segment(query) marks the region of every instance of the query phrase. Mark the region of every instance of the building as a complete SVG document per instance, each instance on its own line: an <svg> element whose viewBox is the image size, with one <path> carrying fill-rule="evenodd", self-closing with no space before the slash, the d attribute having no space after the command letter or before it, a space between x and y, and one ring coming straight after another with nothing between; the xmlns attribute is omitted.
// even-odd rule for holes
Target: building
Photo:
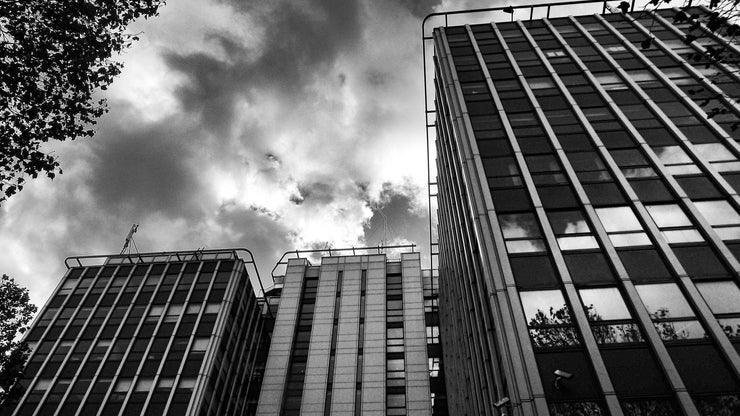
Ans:
<svg viewBox="0 0 740 416"><path fill-rule="evenodd" d="M333 255L321 258L321 265L314 266L304 257L288 259L284 276L276 279L282 291L258 407L257 415L416 415L447 414L440 360L438 329L434 322L435 296L431 291L431 274L422 274L419 253L402 253L400 260L392 261L383 254L349 255Z"/></svg>
<svg viewBox="0 0 740 416"><path fill-rule="evenodd" d="M737 46L707 30L707 9L667 9L654 12L610 12L598 1L596 14L509 21L509 17L543 16L546 5L499 8L503 22L437 27L427 38L434 43L440 314L449 406L461 415L740 415L740 288L740 196L740 106L731 98L740 96ZM589 3L570 8L572 14L586 13ZM719 63L717 50L729 57Z"/></svg>
<svg viewBox="0 0 740 416"><path fill-rule="evenodd" d="M263 300L258 298L250 279L246 266L254 266L251 252L242 249L150 253L135 255L67 258L68 270L25 338L32 350L21 385L26 390L19 403L1 410L6 414L21 416L126 415L247 415L255 413L270 331L270 318L263 316Z"/></svg>

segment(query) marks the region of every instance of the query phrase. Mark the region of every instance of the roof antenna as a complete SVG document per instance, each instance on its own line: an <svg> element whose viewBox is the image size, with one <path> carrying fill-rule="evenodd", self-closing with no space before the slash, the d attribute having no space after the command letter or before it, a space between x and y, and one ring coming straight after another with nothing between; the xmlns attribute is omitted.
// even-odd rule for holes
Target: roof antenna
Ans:
<svg viewBox="0 0 740 416"><path fill-rule="evenodd" d="M129 246L133 239L133 234L137 231L138 227L138 224L133 224L126 238L122 249L120 253L122 255L124 254L126 250ZM130 249L129 248L129 253L130 253Z"/></svg>

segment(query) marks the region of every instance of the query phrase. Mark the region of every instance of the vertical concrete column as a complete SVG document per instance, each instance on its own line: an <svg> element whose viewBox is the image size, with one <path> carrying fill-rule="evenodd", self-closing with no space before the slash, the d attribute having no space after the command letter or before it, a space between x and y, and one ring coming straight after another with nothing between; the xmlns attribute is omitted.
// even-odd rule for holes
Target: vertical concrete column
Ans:
<svg viewBox="0 0 740 416"><path fill-rule="evenodd" d="M276 319L274 328L257 410L257 415L272 416L280 414L293 339L306 266L306 259L290 259L286 271L279 309Z"/></svg>
<svg viewBox="0 0 740 416"><path fill-rule="evenodd" d="M431 415L430 389L428 371L428 360L426 340L426 329L424 315L423 291L419 253L403 253L401 257L402 263L405 355L407 416Z"/></svg>
<svg viewBox="0 0 740 416"><path fill-rule="evenodd" d="M327 384L331 338L333 323L334 306L337 287L338 257L326 257L322 259L315 307L312 324L310 347L309 352L305 377L301 409L301 415L312 416L323 416Z"/></svg>
<svg viewBox="0 0 740 416"><path fill-rule="evenodd" d="M364 356L362 386L362 415L376 415L381 416L385 414L386 364L386 259L384 255L374 255L369 257L367 275L365 309L365 327Z"/></svg>
<svg viewBox="0 0 740 416"><path fill-rule="evenodd" d="M332 398L332 415L346 415L350 416L354 414L355 385L357 358L357 354L360 296L361 274L361 256L343 257L344 267L337 340L335 362L335 369Z"/></svg>

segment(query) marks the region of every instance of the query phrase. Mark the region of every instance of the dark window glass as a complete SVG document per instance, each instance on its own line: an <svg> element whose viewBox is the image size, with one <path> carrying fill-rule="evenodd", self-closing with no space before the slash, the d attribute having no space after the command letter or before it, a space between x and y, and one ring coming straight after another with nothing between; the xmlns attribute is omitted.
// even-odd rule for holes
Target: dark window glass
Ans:
<svg viewBox="0 0 740 416"><path fill-rule="evenodd" d="M673 201L675 199L661 179L648 179L646 180L630 180L629 183L641 201L646 202L656 202Z"/></svg>
<svg viewBox="0 0 740 416"><path fill-rule="evenodd" d="M537 188L537 191L544 208L550 209L570 208L580 206L575 195L569 185L561 185L559 186L542 186Z"/></svg>
<svg viewBox="0 0 740 416"><path fill-rule="evenodd" d="M509 189L491 190L493 200L498 212L526 211L532 208L526 189L522 188L517 188L513 189Z"/></svg>
<svg viewBox="0 0 740 416"><path fill-rule="evenodd" d="M695 246L672 247L674 252L689 276L693 278L703 278L722 277L727 275L728 271L712 249L707 245L697 245Z"/></svg>
<svg viewBox="0 0 740 416"><path fill-rule="evenodd" d="M657 396L669 394L670 390L667 386L661 370L653 356L647 348L631 348L627 349L603 349L601 353L617 394L628 396ZM633 376L640 373L640 377Z"/></svg>
<svg viewBox="0 0 740 416"><path fill-rule="evenodd" d="M564 258L572 279L574 283L582 285L610 283L614 283L614 277L610 268L603 254L599 252L593 252L591 253L584 253L564 254Z"/></svg>
<svg viewBox="0 0 740 416"><path fill-rule="evenodd" d="M690 176L688 177L676 177L676 180L686 193L689 198L693 200L698 199L712 199L721 197L721 193L712 183L709 179L703 176Z"/></svg>
<svg viewBox="0 0 740 416"><path fill-rule="evenodd" d="M663 260L656 250L652 249L640 249L638 250L619 250L618 254L631 279L640 282L662 281L671 280L672 276Z"/></svg>
<svg viewBox="0 0 740 416"><path fill-rule="evenodd" d="M626 202L621 192L615 183L608 182L604 183L584 184L583 186L592 204L596 206L607 205L617 205L626 203Z"/></svg>
<svg viewBox="0 0 740 416"><path fill-rule="evenodd" d="M721 357L713 345L677 345L668 347L668 351L689 392L691 394L736 391L740 388L729 370L729 366Z"/></svg>
<svg viewBox="0 0 740 416"><path fill-rule="evenodd" d="M510 261L515 280L519 287L528 289L557 287L556 274L549 256L538 255L540 256L514 256L510 257Z"/></svg>
<svg viewBox="0 0 740 416"><path fill-rule="evenodd" d="M567 381L567 389L557 389L552 381L543 384L548 401L552 401L570 399L574 397L585 398L595 398L601 396L598 386L591 368L590 361L582 351L565 351L561 352L542 352L536 354L536 358L538 369L543 380L554 380L553 373L557 370L564 370L572 374L577 374L582 383L573 383L575 379ZM593 415L593 413L570 413L571 414L584 414ZM564 415L568 413L559 413Z"/></svg>

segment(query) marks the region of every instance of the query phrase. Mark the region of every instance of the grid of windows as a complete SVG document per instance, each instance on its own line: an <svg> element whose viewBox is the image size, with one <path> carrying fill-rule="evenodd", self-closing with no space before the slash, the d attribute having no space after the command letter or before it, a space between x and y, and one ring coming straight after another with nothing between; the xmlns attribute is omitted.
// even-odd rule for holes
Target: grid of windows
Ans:
<svg viewBox="0 0 740 416"><path fill-rule="evenodd" d="M487 352L508 353L500 348L528 331L530 344L522 344L520 355L537 357L537 367L519 361L522 356L504 357L523 373L539 371L550 414L605 414L619 410L626 413L693 411L723 403L740 410L740 397L725 388L709 388L710 380L684 360L688 351L704 351L728 377L728 386L735 386L740 375L737 308L729 307L737 291L740 215L735 193L738 188L738 112L721 91L735 96L740 89L721 64L685 60L686 53L700 53L704 46L683 42L687 24L671 24L668 11L652 15L611 14L450 27L435 30L436 123L439 202L440 300L442 333L477 344L452 347L447 357L462 369L455 377L474 390L494 384L476 369ZM552 387L552 362L579 371L581 380L593 377L592 391L564 380L571 392ZM459 405L473 414L499 400L492 395L466 395L461 387ZM625 382L627 368L644 373L651 383L640 388ZM616 401L599 393L599 386L616 389ZM516 379L517 370L503 368L501 379ZM470 122L471 129L452 126L458 116ZM496 301L481 304L479 298L496 292ZM648 34L655 33L656 43L643 47ZM517 297L499 292L516 285ZM720 45L711 35L703 33L708 45ZM450 71L458 73L455 80L446 79Z"/></svg>
<svg viewBox="0 0 740 416"><path fill-rule="evenodd" d="M240 413L253 407L259 392L260 376L252 373L266 335L260 308L242 263L234 260L190 261L79 267L70 269L26 339L34 346L22 385L31 386L11 414L22 415L46 414L73 415L79 412L86 414L182 414L190 406L203 415ZM204 386L197 397L193 392L198 385ZM207 351L213 351L212 360L204 359ZM219 402L226 395L232 400ZM229 335L240 338L238 344ZM231 365L239 357L240 365ZM107 263L115 263L112 256Z"/></svg>

